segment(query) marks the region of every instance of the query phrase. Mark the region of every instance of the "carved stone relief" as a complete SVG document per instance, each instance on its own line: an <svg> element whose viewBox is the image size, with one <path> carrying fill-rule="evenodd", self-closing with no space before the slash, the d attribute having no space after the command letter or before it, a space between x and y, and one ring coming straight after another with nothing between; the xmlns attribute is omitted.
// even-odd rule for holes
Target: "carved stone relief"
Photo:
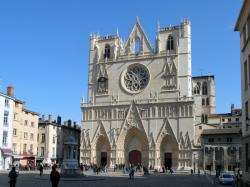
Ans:
<svg viewBox="0 0 250 187"><path fill-rule="evenodd" d="M176 90L177 88L177 70L174 62L172 58L170 62L166 62L164 67L163 68L163 72L162 79L166 80L165 81L164 85L162 87L163 90Z"/></svg>
<svg viewBox="0 0 250 187"><path fill-rule="evenodd" d="M100 94L106 94L108 91L108 76L107 71L105 65L106 64L97 64L97 77L96 75L97 81L97 93Z"/></svg>

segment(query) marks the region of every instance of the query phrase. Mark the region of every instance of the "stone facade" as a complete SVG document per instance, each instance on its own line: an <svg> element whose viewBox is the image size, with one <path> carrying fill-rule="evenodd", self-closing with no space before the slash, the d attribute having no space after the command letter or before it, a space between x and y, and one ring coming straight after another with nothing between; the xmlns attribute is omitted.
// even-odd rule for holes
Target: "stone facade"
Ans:
<svg viewBox="0 0 250 187"><path fill-rule="evenodd" d="M212 114L216 113L216 104L215 85L215 79L213 75L210 75L206 76L200 76L192 77L192 82L194 102L196 104L194 105L195 111L195 120L196 118L195 124L206 123L208 123L208 117Z"/></svg>
<svg viewBox="0 0 250 187"><path fill-rule="evenodd" d="M13 135L12 140L13 160L13 164L16 165L16 164L24 166L30 165L33 166L35 165L35 159L37 151L37 144L38 126L38 122L39 114L35 112L25 109L25 104L24 102L19 100L15 100L14 112L13 119Z"/></svg>
<svg viewBox="0 0 250 187"><path fill-rule="evenodd" d="M211 170L216 171L214 170L229 171L237 171L236 169L240 167L241 157L241 129L239 128L227 128L223 129L206 129L202 131L201 136L201 145L202 151L200 155L199 166L203 169L206 170Z"/></svg>
<svg viewBox="0 0 250 187"><path fill-rule="evenodd" d="M221 113L211 114L208 118L208 124L217 126L217 128L241 128L242 126L242 109L236 108L235 109L233 103L231 106L231 111L228 113Z"/></svg>
<svg viewBox="0 0 250 187"><path fill-rule="evenodd" d="M243 178L243 182L246 186L248 182L249 186L250 184L250 130L249 126L250 126L249 118L250 93L250 45L249 41L250 35L250 1L246 0L244 0L240 13L235 26L235 31L239 31L240 33L240 56L241 78L241 84L242 112L242 148L243 146L242 153L242 164Z"/></svg>
<svg viewBox="0 0 250 187"><path fill-rule="evenodd" d="M234 154L241 155L241 134L240 132L242 124L242 110L240 109L234 108L234 105L231 105L231 109L230 113L218 113L210 114L207 119L207 123L200 123L195 125L195 138L196 146L200 149L197 153L199 156L197 160L198 164L197 166L201 169L209 169L214 170L219 168L226 171L229 170L233 170L239 167L241 163L240 164L241 160L238 155L237 158L232 160L232 153ZM215 157L221 157L219 162L213 155L218 155ZM228 163L222 163L222 159L227 160ZM233 137L229 132L233 131ZM228 141L227 143L227 138L232 138Z"/></svg>
<svg viewBox="0 0 250 187"><path fill-rule="evenodd" d="M194 114L193 110L194 102L192 95L191 56L191 28L189 20L184 20L179 26L171 26L164 28L158 28L156 39L156 44L155 51L152 47L138 19L134 25L127 41L123 41L118 35L101 37L97 35L90 34L90 57L88 75L88 97L86 103L82 100L82 107L81 158L81 163L88 164L106 165L111 168L116 164L136 164L140 163L157 168L164 166L176 169L190 169L192 162L192 152L194 137Z"/></svg>

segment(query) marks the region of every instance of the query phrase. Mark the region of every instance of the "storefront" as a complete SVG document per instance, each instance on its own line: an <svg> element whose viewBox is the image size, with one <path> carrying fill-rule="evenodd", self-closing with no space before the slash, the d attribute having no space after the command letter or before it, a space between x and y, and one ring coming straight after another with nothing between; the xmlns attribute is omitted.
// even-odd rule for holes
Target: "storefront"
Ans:
<svg viewBox="0 0 250 187"><path fill-rule="evenodd" d="M0 164L1 168L0 169L9 169L11 167L12 163L12 150L9 148L1 148L1 155L2 159Z"/></svg>
<svg viewBox="0 0 250 187"><path fill-rule="evenodd" d="M23 168L22 169L32 170L35 169L36 163L35 155L33 155L23 154L22 157L22 159L20 159L20 167L25 167Z"/></svg>
<svg viewBox="0 0 250 187"><path fill-rule="evenodd" d="M44 158L45 157L36 157L36 166L40 166L38 165L43 164Z"/></svg>

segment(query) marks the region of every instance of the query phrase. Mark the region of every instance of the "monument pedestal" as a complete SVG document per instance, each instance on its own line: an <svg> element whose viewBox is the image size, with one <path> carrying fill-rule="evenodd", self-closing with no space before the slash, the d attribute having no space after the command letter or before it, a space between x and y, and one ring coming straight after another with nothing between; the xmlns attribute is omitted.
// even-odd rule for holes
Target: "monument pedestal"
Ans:
<svg viewBox="0 0 250 187"><path fill-rule="evenodd" d="M82 177L83 175L80 170L79 165L79 163L77 159L78 155L78 145L74 138L70 136L64 144L64 157L63 162L61 166L61 176L64 177Z"/></svg>

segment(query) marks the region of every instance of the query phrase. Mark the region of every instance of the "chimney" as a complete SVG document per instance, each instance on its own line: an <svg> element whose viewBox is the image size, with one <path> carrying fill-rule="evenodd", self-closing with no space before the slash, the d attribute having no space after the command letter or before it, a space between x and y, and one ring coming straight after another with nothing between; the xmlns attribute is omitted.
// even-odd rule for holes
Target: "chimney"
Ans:
<svg viewBox="0 0 250 187"><path fill-rule="evenodd" d="M74 128L76 129L77 126L75 120L73 123Z"/></svg>
<svg viewBox="0 0 250 187"><path fill-rule="evenodd" d="M57 124L61 125L61 116L57 116Z"/></svg>
<svg viewBox="0 0 250 187"><path fill-rule="evenodd" d="M48 116L48 122L51 123L52 117L52 115L50 113Z"/></svg>
<svg viewBox="0 0 250 187"><path fill-rule="evenodd" d="M14 87L10 86L8 86L7 89L7 95L13 97L14 97Z"/></svg>

